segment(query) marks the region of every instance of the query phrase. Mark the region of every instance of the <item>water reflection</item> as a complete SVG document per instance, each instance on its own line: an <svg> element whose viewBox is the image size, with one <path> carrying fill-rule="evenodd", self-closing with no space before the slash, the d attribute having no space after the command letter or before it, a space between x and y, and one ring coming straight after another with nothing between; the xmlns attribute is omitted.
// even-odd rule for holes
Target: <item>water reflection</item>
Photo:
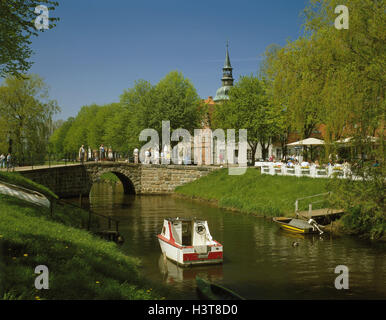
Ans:
<svg viewBox="0 0 386 320"><path fill-rule="evenodd" d="M170 299L197 299L196 291L195 276L199 274L204 277L231 289L248 299L343 299L348 298L371 299L386 299L386 252L384 244L373 244L349 237L334 238L326 234L300 237L283 231L276 224L264 219L223 210L194 202L166 196L124 196L116 186L114 191L106 185L100 185L93 188L90 199L92 210L117 218L120 222L120 231L126 240L121 249L128 254L140 257L143 263L142 273L152 281L163 284L171 289ZM223 265L197 266L185 269L177 266L169 260L163 261L159 244L156 235L161 231L164 218L177 217L195 217L207 220L212 237L224 245L224 261ZM334 272L337 265L346 265L350 272L350 290L335 290L334 281L337 276ZM294 247L292 242L299 242L298 246Z"/></svg>
<svg viewBox="0 0 386 320"><path fill-rule="evenodd" d="M163 276L164 282L168 284L179 283L185 282L190 282L193 287L195 284L195 280L196 276L199 276L213 282L223 280L223 269L222 265L208 265L204 266L182 267L179 266L168 259L166 259L161 253L158 263L160 272Z"/></svg>

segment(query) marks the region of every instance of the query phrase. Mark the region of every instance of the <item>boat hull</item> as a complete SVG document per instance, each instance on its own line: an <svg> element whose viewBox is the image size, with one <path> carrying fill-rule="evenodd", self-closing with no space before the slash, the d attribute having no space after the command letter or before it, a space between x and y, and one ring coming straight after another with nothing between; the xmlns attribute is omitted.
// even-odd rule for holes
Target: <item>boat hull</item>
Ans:
<svg viewBox="0 0 386 320"><path fill-rule="evenodd" d="M158 235L158 238L162 253L166 258L172 261L180 266L185 267L194 265L213 264L219 264L223 262L223 256L222 245L218 243L215 245L209 246L206 253L201 253L196 252L194 246L181 246L166 239L162 235Z"/></svg>
<svg viewBox="0 0 386 320"><path fill-rule="evenodd" d="M319 231L306 223L307 222L297 219L295 219L280 217L276 218L273 218L273 221L279 224L282 229L289 232L293 233L304 234L312 234L319 233ZM293 221L297 221L299 225L294 224Z"/></svg>

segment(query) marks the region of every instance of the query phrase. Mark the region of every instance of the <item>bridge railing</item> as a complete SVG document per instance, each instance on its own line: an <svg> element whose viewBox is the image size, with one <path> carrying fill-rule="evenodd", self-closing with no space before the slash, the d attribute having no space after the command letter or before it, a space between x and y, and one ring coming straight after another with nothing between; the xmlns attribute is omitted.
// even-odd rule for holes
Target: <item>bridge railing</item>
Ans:
<svg viewBox="0 0 386 320"><path fill-rule="evenodd" d="M127 152L114 151L100 159L99 155L84 154L86 155L81 160L79 153L74 152L58 153L54 153L50 152L46 153L44 157L35 157L31 155L25 155L13 158L9 167L9 170L13 170L17 167L29 167L32 169L42 166L46 166L50 167L56 165L67 165L79 163L95 162L100 161L123 162L134 163L134 157ZM6 166L6 162L4 165Z"/></svg>

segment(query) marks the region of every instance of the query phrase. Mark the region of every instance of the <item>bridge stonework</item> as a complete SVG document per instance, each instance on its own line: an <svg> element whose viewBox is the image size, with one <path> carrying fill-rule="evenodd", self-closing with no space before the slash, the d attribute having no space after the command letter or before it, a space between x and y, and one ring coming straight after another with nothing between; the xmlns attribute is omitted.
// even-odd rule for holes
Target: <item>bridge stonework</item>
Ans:
<svg viewBox="0 0 386 320"><path fill-rule="evenodd" d="M59 196L63 198L75 197L81 195L88 196L92 186L104 173L111 172L117 175L123 184L125 193L146 194L165 194L172 193L176 187L195 180L206 175L212 171L218 169L218 167L186 166L168 165L147 165L111 162L113 163L104 162L100 163L86 163L83 165L77 165L57 166L49 168L40 168L32 170L24 170L19 172L24 176L38 183L48 187Z"/></svg>

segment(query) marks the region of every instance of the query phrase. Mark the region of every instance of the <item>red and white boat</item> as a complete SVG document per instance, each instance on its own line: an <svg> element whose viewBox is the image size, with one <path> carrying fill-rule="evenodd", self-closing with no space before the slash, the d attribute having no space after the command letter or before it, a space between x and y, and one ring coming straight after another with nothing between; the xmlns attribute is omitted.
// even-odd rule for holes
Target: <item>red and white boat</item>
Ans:
<svg viewBox="0 0 386 320"><path fill-rule="evenodd" d="M166 218L164 222L161 234L157 235L163 255L167 258L181 266L222 263L223 259L223 246L218 242L212 239L209 230L207 222L202 220L181 218Z"/></svg>

